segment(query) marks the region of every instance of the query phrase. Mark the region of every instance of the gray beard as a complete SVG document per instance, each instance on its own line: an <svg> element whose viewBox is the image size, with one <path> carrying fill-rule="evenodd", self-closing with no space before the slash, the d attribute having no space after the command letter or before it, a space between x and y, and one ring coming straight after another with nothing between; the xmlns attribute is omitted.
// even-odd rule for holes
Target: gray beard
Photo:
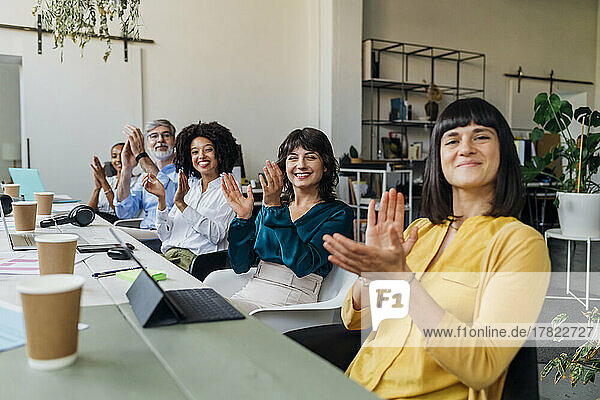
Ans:
<svg viewBox="0 0 600 400"><path fill-rule="evenodd" d="M170 147L169 150L165 151L161 151L149 150L150 154L156 159L160 161L164 161L168 159L173 156L174 152L174 147Z"/></svg>

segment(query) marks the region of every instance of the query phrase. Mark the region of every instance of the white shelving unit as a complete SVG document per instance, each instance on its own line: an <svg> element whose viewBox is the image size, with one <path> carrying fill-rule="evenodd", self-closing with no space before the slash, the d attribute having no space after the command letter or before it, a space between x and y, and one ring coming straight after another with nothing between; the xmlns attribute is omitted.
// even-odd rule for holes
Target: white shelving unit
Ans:
<svg viewBox="0 0 600 400"><path fill-rule="evenodd" d="M391 175L401 174L408 175L409 188L408 193L408 197L404 192L405 198L405 213L408 213L408 223L412 222L412 209L413 187L413 170L402 170L374 169L341 168L340 172L347 174L355 174L356 178L356 182L360 184L361 178L361 174L382 174L382 192L388 189L388 177ZM356 212L355 227L355 238L359 239L361 214L359 210L368 210L368 206L371 198L363 198L360 193L360 190L356 190L355 193L356 204L351 204L350 207L354 208ZM377 201L380 199L374 199Z"/></svg>

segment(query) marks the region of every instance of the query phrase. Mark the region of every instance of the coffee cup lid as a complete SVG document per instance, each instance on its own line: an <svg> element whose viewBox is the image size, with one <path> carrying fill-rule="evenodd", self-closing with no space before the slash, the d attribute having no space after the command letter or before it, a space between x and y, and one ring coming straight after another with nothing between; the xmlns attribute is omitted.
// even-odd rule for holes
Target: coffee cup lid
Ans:
<svg viewBox="0 0 600 400"><path fill-rule="evenodd" d="M35 236L35 241L43 243L61 243L77 241L79 238L79 236L75 234L46 234L40 235Z"/></svg>
<svg viewBox="0 0 600 400"><path fill-rule="evenodd" d="M24 206L37 205L37 201L17 201L12 203L13 207L16 206Z"/></svg>
<svg viewBox="0 0 600 400"><path fill-rule="evenodd" d="M11 184L3 184L3 187L14 187L19 186L21 185L17 183L13 183Z"/></svg>
<svg viewBox="0 0 600 400"><path fill-rule="evenodd" d="M37 295L54 294L72 291L82 287L84 283L84 278L80 276L71 274L52 274L48 275L32 276L20 280L16 286L17 291L22 294Z"/></svg>
<svg viewBox="0 0 600 400"><path fill-rule="evenodd" d="M34 192L34 195L54 195L54 192Z"/></svg>

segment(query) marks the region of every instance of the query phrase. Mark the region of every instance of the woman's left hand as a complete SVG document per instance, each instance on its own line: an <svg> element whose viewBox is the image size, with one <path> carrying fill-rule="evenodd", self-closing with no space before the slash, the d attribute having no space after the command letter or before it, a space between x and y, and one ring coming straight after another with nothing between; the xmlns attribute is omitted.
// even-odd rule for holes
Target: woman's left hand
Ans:
<svg viewBox="0 0 600 400"><path fill-rule="evenodd" d="M263 169L264 171L264 178L261 174L259 178L263 191L263 202L265 206L278 206L282 203L280 199L283 187L283 174L277 165L277 164L267 160L266 165Z"/></svg>
<svg viewBox="0 0 600 400"><path fill-rule="evenodd" d="M394 188L389 192L384 193L381 200L379 214L375 213L375 200L371 201L369 205L367 229L366 236L367 244L358 243L339 234L323 236L325 249L332 254L327 259L334 264L359 275L366 272L411 272L406 262L406 257L412 249L418 237L418 229L413 229L410 233L409 238L405 240L403 234L404 210L404 199L402 195L397 195Z"/></svg>
<svg viewBox="0 0 600 400"><path fill-rule="evenodd" d="M174 204L179 208L182 213L187 206L184 200L185 195L189 192L190 188L187 176L180 170L178 178L178 187L176 192L174 196Z"/></svg>

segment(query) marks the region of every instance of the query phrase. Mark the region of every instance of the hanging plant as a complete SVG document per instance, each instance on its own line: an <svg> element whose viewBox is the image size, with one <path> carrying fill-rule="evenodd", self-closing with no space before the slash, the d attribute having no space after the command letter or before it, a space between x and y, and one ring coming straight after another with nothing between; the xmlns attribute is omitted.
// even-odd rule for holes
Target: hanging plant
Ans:
<svg viewBox="0 0 600 400"><path fill-rule="evenodd" d="M109 22L117 20L121 29L120 34L130 39L139 39L139 12L140 0L36 0L32 11L32 15L41 15L43 29L51 30L54 37L55 48L61 48L61 63L63 58L64 39L70 37L81 49L82 55L85 46L92 37L97 37L106 43L107 48L103 57L106 62L112 50L109 28Z"/></svg>

